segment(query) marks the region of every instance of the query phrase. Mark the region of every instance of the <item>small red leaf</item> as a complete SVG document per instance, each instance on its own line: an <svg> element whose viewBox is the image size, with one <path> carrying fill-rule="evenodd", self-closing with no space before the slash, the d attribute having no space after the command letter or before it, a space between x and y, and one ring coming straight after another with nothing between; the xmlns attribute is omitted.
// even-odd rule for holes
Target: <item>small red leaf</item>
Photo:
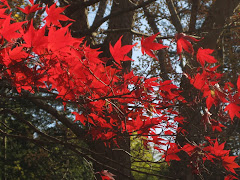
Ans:
<svg viewBox="0 0 240 180"><path fill-rule="evenodd" d="M238 179L238 178L230 174L226 176L225 176L224 180L233 180Z"/></svg>
<svg viewBox="0 0 240 180"><path fill-rule="evenodd" d="M212 54L214 50L210 49L207 49L199 48L197 54L197 59L202 66L206 65L205 64L205 62L212 63L216 63L217 61L214 57L209 54Z"/></svg>
<svg viewBox="0 0 240 180"><path fill-rule="evenodd" d="M13 23L11 24L10 20L11 20L10 16L8 16L2 25L2 29L0 31L1 35L8 41L11 41L12 39L16 39L20 37L22 35L16 32L16 31L20 30L22 26L25 22L21 22Z"/></svg>
<svg viewBox="0 0 240 180"><path fill-rule="evenodd" d="M222 163L224 167L226 170L231 172L235 174L236 174L235 170L233 169L238 168L240 168L240 166L235 162L233 161L235 160L237 156L225 156L223 157L222 158Z"/></svg>
<svg viewBox="0 0 240 180"><path fill-rule="evenodd" d="M79 115L80 114L76 112L72 112L72 115L73 113L76 117L75 116L75 121L73 122L80 121L84 126L86 123L87 119L83 114Z"/></svg>
<svg viewBox="0 0 240 180"><path fill-rule="evenodd" d="M167 151L165 155L163 155L163 158L165 158L165 161L169 164L170 161L173 160L180 161L181 159L175 154L177 153L181 150L179 148L178 150L178 145L175 143L170 143L170 147Z"/></svg>
<svg viewBox="0 0 240 180"><path fill-rule="evenodd" d="M161 44L154 42L154 41L156 37L159 33L156 34L146 38L145 40L143 36L141 42L141 50L143 55L145 53L154 58L157 59L157 58L153 53L152 51L154 50L158 50L169 47L167 46L165 46Z"/></svg>
<svg viewBox="0 0 240 180"><path fill-rule="evenodd" d="M226 106L225 111L228 111L231 119L233 122L233 118L236 116L240 118L240 106L238 106L238 105L234 103L230 103L230 104Z"/></svg>
<svg viewBox="0 0 240 180"><path fill-rule="evenodd" d="M108 46L110 46L109 49L110 47L110 52L115 61L119 64L121 64L121 61L133 61L132 59L127 56L127 55L132 49L136 44L136 43L133 45L128 45L122 46L121 41L121 40L123 36L121 36L114 46L113 48L111 44Z"/></svg>
<svg viewBox="0 0 240 180"><path fill-rule="evenodd" d="M239 93L240 91L240 74L237 81L237 86Z"/></svg>
<svg viewBox="0 0 240 180"><path fill-rule="evenodd" d="M32 6L30 5L25 6L24 10L23 8L21 8L17 7L17 8L27 15L28 15L32 13L42 9L42 7L38 7L39 5L40 4L36 4Z"/></svg>
<svg viewBox="0 0 240 180"><path fill-rule="evenodd" d="M104 176L102 176L102 180L115 180L113 176L115 176L115 175L109 172L107 171L109 170L103 170L102 172L101 170L101 174Z"/></svg>
<svg viewBox="0 0 240 180"><path fill-rule="evenodd" d="M50 26L52 24L59 27L62 27L59 21L59 20L64 21L69 21L67 20L74 21L74 20L69 18L66 16L62 14L61 13L69 6L64 7L60 7L56 8L56 3L53 4L53 5L48 8L49 7L46 7L46 11L48 15L44 20L46 20L47 27L48 26Z"/></svg>
<svg viewBox="0 0 240 180"><path fill-rule="evenodd" d="M191 43L189 42L196 41L194 42L198 41L200 41L191 36L189 36L183 33L179 33L178 35L177 33L175 37L177 41L177 52L181 57L181 54L183 50L183 49L189 53L192 54L194 53L193 47Z"/></svg>

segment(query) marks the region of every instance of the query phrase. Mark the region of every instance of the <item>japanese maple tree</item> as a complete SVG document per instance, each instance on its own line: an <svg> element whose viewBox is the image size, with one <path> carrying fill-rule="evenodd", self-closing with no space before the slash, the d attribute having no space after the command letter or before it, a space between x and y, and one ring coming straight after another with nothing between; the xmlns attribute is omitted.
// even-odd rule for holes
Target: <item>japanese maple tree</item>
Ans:
<svg viewBox="0 0 240 180"><path fill-rule="evenodd" d="M137 76L133 71L126 73L121 65L126 61L134 61L127 54L138 44L122 45L122 36L115 44L109 43L109 51L112 57L102 57L102 52L98 49L91 48L86 42L84 38L73 38L69 28L73 20L61 13L68 7L57 7L56 3L46 8L47 15L39 28L34 26L34 19L28 20L27 16L42 9L39 4L34 4L33 0L24 8L18 8L26 15L26 20L17 23L11 16L11 10L6 1L2 1L0 20L0 30L1 40L0 57L1 69L0 78L17 91L19 96L37 97L33 95L40 93L42 98L47 96L43 94L54 93L56 101L61 101L64 107L71 109L74 119L68 124L63 120L63 124L70 128L75 135L79 137L77 127L85 127L83 136L94 141L103 141L106 147L120 147L119 141L126 136L139 136L146 148L153 148L162 155L162 160L169 164L173 161L183 161L177 154L184 153L188 156L188 166L192 168L192 172L200 176L206 169L206 164L210 164L220 166L228 179L237 177L235 169L240 167L235 161L236 156L230 155L230 151L225 149L225 143L220 144L218 139L206 136L204 141L198 143L189 140L183 145L176 143L174 138L177 133L184 137L187 133L185 119L176 107L183 106L190 106L200 103L199 99L204 99L201 102L203 107L202 116L199 120L203 125L206 131L221 133L224 127L223 122L233 122L235 117L240 118L240 77L236 85L229 86L229 82L219 83L223 75L218 69L217 60L212 56L213 50L199 47L196 54L192 44L202 40L182 33L176 34L177 52L181 62L184 52L194 61L200 63L194 73L182 72L182 74L189 82L193 91L197 91L198 95L193 97L191 102L182 95L183 90L178 87L173 80L164 80L159 77L151 77ZM149 37L142 37L141 44L142 52L156 59L155 51L169 48L156 40L158 33ZM110 168L97 173L102 175L102 179L114 179L114 169ZM83 153L81 155L94 163L97 161ZM213 116L213 107L218 107L219 111ZM74 145L62 143L72 149ZM109 66L106 62L106 59L112 61ZM53 110L49 107L48 111L53 114Z"/></svg>

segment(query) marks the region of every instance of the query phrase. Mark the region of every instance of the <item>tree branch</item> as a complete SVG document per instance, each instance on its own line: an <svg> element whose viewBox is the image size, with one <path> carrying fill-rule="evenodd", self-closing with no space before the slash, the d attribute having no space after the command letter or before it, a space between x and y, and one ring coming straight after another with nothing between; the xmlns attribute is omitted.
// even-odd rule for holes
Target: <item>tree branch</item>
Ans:
<svg viewBox="0 0 240 180"><path fill-rule="evenodd" d="M89 35L97 29L105 22L111 18L117 16L121 15L121 14L136 10L137 9L144 7L156 1L157 0L148 0L148 1L138 4L140 5L132 6L130 7L116 12L112 13L109 15L103 18L90 27L90 29L85 31L78 31L72 32L74 37L75 34L80 34L86 36L84 35Z"/></svg>
<svg viewBox="0 0 240 180"><path fill-rule="evenodd" d="M62 123L63 123L63 125L70 129L75 135L79 138L83 137L85 135L85 131L76 124L73 123L72 120L69 119L64 115L59 112L54 108L46 103L42 102L41 100L33 99L28 99L37 106L45 111L50 114Z"/></svg>
<svg viewBox="0 0 240 180"><path fill-rule="evenodd" d="M102 1L106 1L104 0L89 0L84 2L83 0L82 5L85 7L90 6L99 2L101 3Z"/></svg>
<svg viewBox="0 0 240 180"><path fill-rule="evenodd" d="M196 29L196 23L198 11L199 3L200 5L200 0L192 0L191 16L190 19L189 30L190 32L194 32Z"/></svg>
<svg viewBox="0 0 240 180"><path fill-rule="evenodd" d="M94 19L92 26L95 26L98 21L103 18L107 4L107 0L101 0L98 7L98 10Z"/></svg>
<svg viewBox="0 0 240 180"><path fill-rule="evenodd" d="M178 33L182 33L183 31L183 27L182 27L180 19L177 13L172 0L166 0L166 2L168 6L169 10L171 14L171 19L172 23L175 27Z"/></svg>
<svg viewBox="0 0 240 180"><path fill-rule="evenodd" d="M101 31L95 34L103 34L119 32L130 32L135 35L140 36L148 37L152 36L152 34L148 34L136 31L130 28L122 28L118 29L112 29ZM238 28L240 27L239 25L235 26L229 25L231 26L227 26L220 28L212 28L206 29L209 31L205 31L203 32L199 30L195 30L195 33L193 34L200 34L198 33L204 34L208 33L210 31L222 30L227 29L231 29ZM159 35L155 38L160 39L173 39L176 37L174 36L163 36ZM194 32L189 30L190 31L184 31L183 33L187 34L191 34ZM202 38L200 37L195 37L198 38Z"/></svg>

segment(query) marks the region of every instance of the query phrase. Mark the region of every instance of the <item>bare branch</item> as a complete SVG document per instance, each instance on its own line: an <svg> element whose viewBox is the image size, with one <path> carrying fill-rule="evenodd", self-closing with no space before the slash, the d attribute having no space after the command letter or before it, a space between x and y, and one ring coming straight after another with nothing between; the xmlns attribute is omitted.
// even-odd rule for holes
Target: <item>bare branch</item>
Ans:
<svg viewBox="0 0 240 180"><path fill-rule="evenodd" d="M190 32L194 32L196 29L196 23L198 11L199 6L200 2L200 0L192 0L191 16L190 19L189 30Z"/></svg>
<svg viewBox="0 0 240 180"><path fill-rule="evenodd" d="M106 8L107 4L107 0L101 0L98 7L98 11L97 12L94 20L92 26L96 26L95 25L99 20L103 18Z"/></svg>
<svg viewBox="0 0 240 180"><path fill-rule="evenodd" d="M101 3L102 1L106 1L104 0L89 0L84 2L83 0L82 5L85 7L90 6L99 2Z"/></svg>
<svg viewBox="0 0 240 180"><path fill-rule="evenodd" d="M14 111L10 109L3 109L5 110L1 110L0 113L9 113L16 117L17 119L18 120L19 120L25 124L40 135L42 135L42 136L54 141L59 142L60 142L60 140L54 137L42 132L43 131L41 131L30 122L25 120L24 118Z"/></svg>
<svg viewBox="0 0 240 180"><path fill-rule="evenodd" d="M111 18L116 16L123 15L121 14L136 10L137 9L144 7L156 1L157 0L148 0L148 1L138 4L140 5L132 6L130 7L116 12L112 13L109 15L103 18L97 22L92 26L91 26L89 30L85 31L77 31L73 32L73 37L76 34L81 34L82 36L84 35L88 35L95 31L97 29L105 22Z"/></svg>
<svg viewBox="0 0 240 180"><path fill-rule="evenodd" d="M64 115L59 112L54 108L46 103L42 102L41 100L33 99L28 99L37 106L45 111L50 114L62 123L68 128L79 138L83 137L85 133L83 129L78 126L78 125L73 123L71 119L69 119Z"/></svg>
<svg viewBox="0 0 240 180"><path fill-rule="evenodd" d="M172 0L166 0L166 2L168 6L169 10L171 14L171 20L176 29L178 33L182 33L183 31L183 27L182 27L180 19L177 13Z"/></svg>

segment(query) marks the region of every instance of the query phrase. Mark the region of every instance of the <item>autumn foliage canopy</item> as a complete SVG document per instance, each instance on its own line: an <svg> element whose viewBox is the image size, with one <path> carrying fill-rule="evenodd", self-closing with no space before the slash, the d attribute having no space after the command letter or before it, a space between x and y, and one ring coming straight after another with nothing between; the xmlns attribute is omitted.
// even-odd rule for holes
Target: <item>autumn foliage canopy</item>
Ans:
<svg viewBox="0 0 240 180"><path fill-rule="evenodd" d="M1 0L0 19L0 60L1 68L0 79L7 80L10 85L16 89L20 96L24 94L33 94L42 90L57 94L56 99L61 100L65 108L74 104L76 108L72 113L75 118L74 123L87 127L85 135L104 142L106 146L118 145L118 140L125 135L133 135L141 137L144 142L145 148L149 148L150 143L156 149L169 164L173 161L181 161L177 153L184 151L190 158L189 166L193 173L199 174L203 171L205 162L221 165L225 169L226 179L233 179L237 176L235 170L239 165L234 161L237 156L230 156L229 151L224 148L225 143L219 143L217 138L205 137L205 142L198 144L189 141L183 147L174 142L174 137L177 133L183 136L188 133L184 128L185 120L174 107L181 106L189 106L198 103L198 99L204 99L205 112L202 113L202 119L199 119L208 131L220 133L225 127L222 123L227 121L231 122L236 117L240 118L240 77L236 85L227 82L222 86L218 85L223 75L218 70L217 60L212 56L213 50L201 47L195 52L192 44L202 40L181 33L176 35L177 51L181 62L183 52L189 55L193 60L198 62L199 66L195 74L182 73L189 81L194 89L199 92L199 96L189 103L182 95L182 89L175 85L173 80L163 80L159 77L148 78L135 75L133 71L125 73L122 68L122 61L133 61L127 54L136 46L141 46L142 53L157 59L154 51L169 48L154 40L158 34L148 37L142 37L141 43L121 46L121 37L116 44L109 44L110 57L100 57L101 51L94 49L87 45L84 38L73 38L69 29L73 20L62 14L66 7L57 7L56 3L46 9L46 17L40 27L34 27L34 19L27 20L30 14L42 9L31 1L29 5L24 8L19 8L26 16L26 21L18 22L13 18L7 1ZM211 110L213 106L220 106L217 119L211 118ZM106 64L106 60L112 62L110 66Z"/></svg>

